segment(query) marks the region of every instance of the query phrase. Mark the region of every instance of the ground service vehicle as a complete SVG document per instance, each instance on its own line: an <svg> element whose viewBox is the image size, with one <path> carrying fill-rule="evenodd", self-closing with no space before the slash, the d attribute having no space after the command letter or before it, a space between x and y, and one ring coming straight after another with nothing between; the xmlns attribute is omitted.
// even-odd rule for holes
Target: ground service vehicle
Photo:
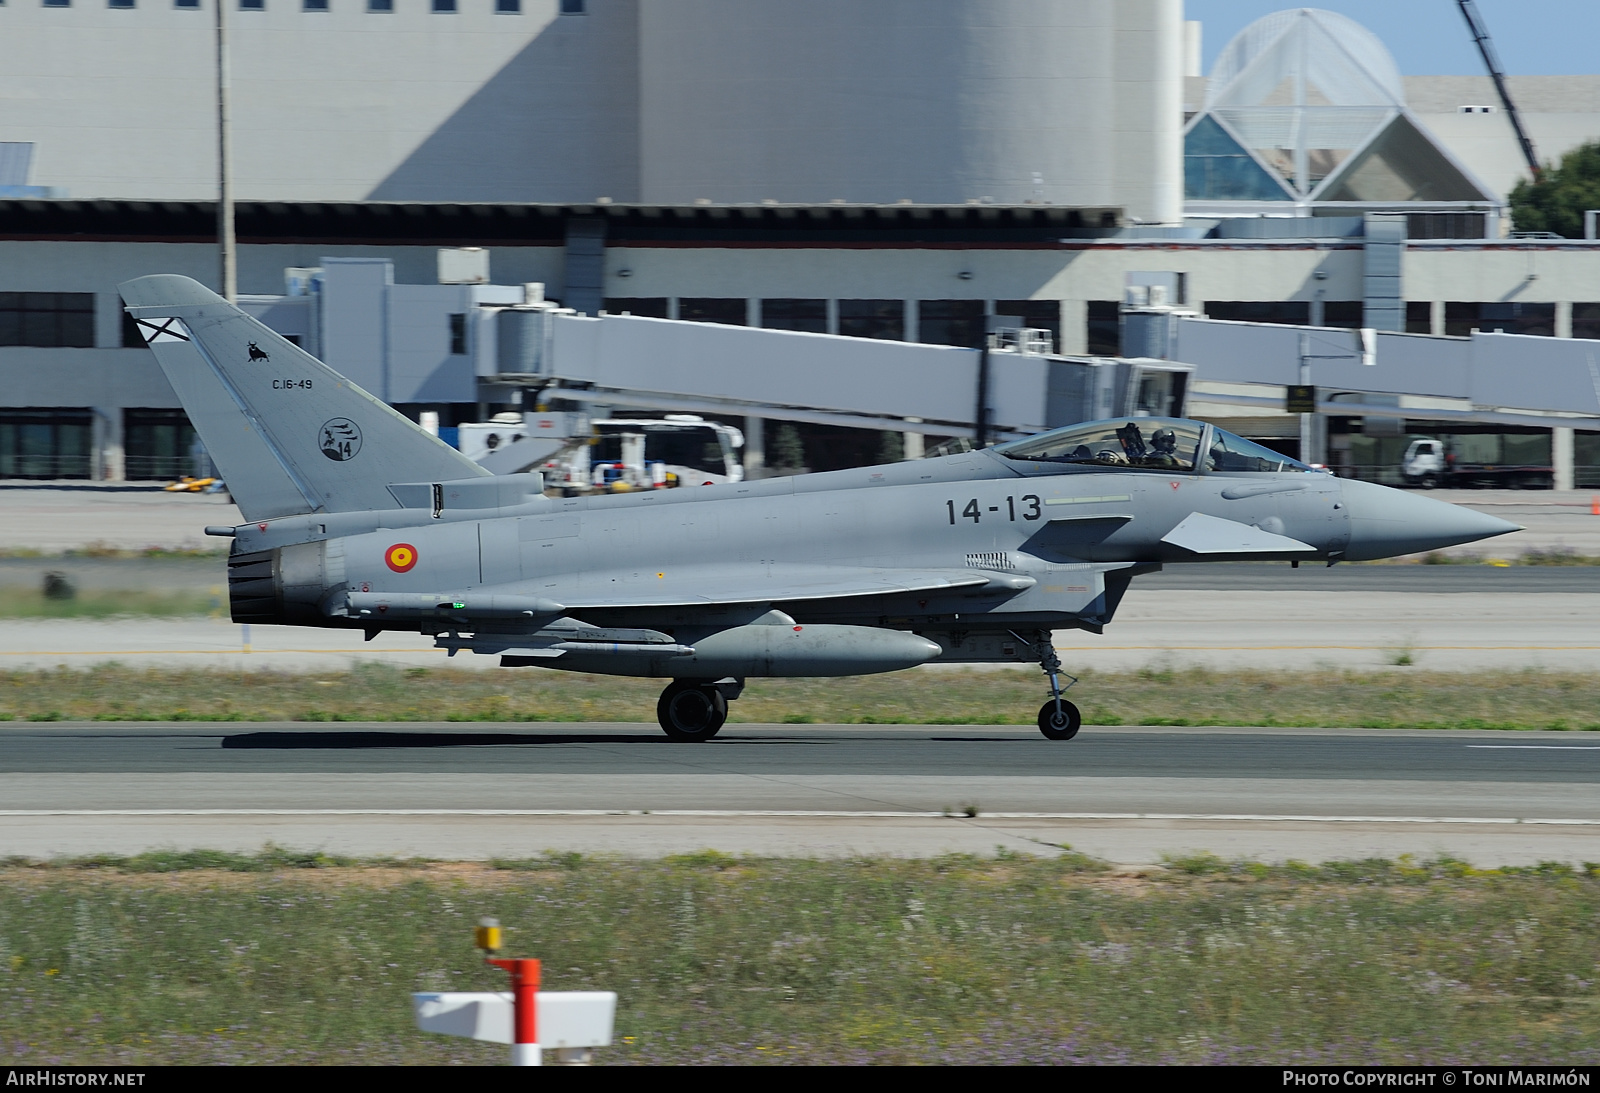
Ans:
<svg viewBox="0 0 1600 1093"><path fill-rule="evenodd" d="M1040 664L1051 684L1037 723L1044 736L1064 741L1078 733L1080 714L1062 695L1054 629L1104 630L1132 579L1178 561L1371 559L1444 547L1519 530L1502 519L1369 483L1333 478L1202 421L1156 417L1087 422L978 451L880 466L674 490L549 499L540 474L493 475L197 283L177 275L156 275L121 284L122 298L227 481L247 524L206 530L233 539L227 568L232 616L237 621L431 634L442 650L500 656L500 664L669 679L656 708L661 727L675 741L714 737L748 677L849 675L895 671L932 661Z"/></svg>
<svg viewBox="0 0 1600 1093"><path fill-rule="evenodd" d="M1401 470L1406 483L1428 489L1437 487L1456 488L1498 487L1505 488L1554 488L1554 468L1547 464L1520 464L1504 462L1504 438L1493 435L1441 439L1417 438L1410 442L1402 459ZM1463 446L1460 441L1471 442Z"/></svg>

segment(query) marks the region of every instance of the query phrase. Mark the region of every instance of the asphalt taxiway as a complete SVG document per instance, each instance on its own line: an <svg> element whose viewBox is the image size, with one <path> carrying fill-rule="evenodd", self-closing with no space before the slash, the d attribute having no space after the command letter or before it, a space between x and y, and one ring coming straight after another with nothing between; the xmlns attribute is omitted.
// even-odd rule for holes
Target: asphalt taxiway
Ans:
<svg viewBox="0 0 1600 1093"><path fill-rule="evenodd" d="M550 850L649 856L714 848L733 853L818 855L1057 852L1066 845L1113 861L1137 864L1200 851L1266 860L1453 854L1481 864L1600 861L1600 737L1574 733L1388 732L1349 730L1090 728L1065 745L1018 727L886 726L732 726L706 745L673 745L651 727L627 725L495 726L391 725L17 725L0 729L0 836L2 852L36 857L183 847L253 850L267 842L347 854L473 858L529 856Z"/></svg>
<svg viewBox="0 0 1600 1093"><path fill-rule="evenodd" d="M1319 668L1382 670L1401 662L1421 669L1472 672L1501 669L1600 670L1600 592L1394 592L1383 588L1298 590L1288 578L1274 591L1245 588L1187 588L1134 583L1104 635L1059 630L1055 641L1068 670L1126 671L1152 667L1208 667L1220 670ZM166 619L130 618L109 621L28 619L8 620L0 630L0 669L89 668L109 660L142 667L337 672L362 663L498 670L498 657L465 654L450 660L423 635L390 632L368 643L358 631L233 624L222 618ZM1564 588L1560 581L1536 582L1545 589ZM1556 571L1587 579L1588 570Z"/></svg>

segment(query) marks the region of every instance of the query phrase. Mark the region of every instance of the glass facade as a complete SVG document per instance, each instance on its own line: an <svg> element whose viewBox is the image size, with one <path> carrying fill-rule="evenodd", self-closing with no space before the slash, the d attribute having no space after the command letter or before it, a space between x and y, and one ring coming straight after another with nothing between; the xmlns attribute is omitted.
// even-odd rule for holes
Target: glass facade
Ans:
<svg viewBox="0 0 1600 1093"><path fill-rule="evenodd" d="M88 293L0 292L0 346L73 347L92 347L94 343L94 294Z"/></svg>
<svg viewBox="0 0 1600 1093"><path fill-rule="evenodd" d="M195 473L194 443L195 432L185 412L180 409L152 408L130 408L123 411L124 431L125 474L127 479L169 481Z"/></svg>
<svg viewBox="0 0 1600 1093"><path fill-rule="evenodd" d="M92 412L86 408L0 408L0 478L55 479L86 479L91 477Z"/></svg>
<svg viewBox="0 0 1600 1093"><path fill-rule="evenodd" d="M888 340L903 340L905 331L904 302L897 299L863 300L839 300L839 335Z"/></svg>
<svg viewBox="0 0 1600 1093"><path fill-rule="evenodd" d="M821 333L827 333L827 301L823 299L766 299L761 301L761 324L762 328Z"/></svg>
<svg viewBox="0 0 1600 1093"><path fill-rule="evenodd" d="M1555 332L1555 303L1513 303L1497 302L1445 302L1445 335L1468 336L1475 330L1486 332L1496 331L1513 334L1553 336Z"/></svg>
<svg viewBox="0 0 1600 1093"><path fill-rule="evenodd" d="M1059 300L999 300L994 302L994 315L1020 316L1026 328L1047 330L1050 334L1052 350L1060 348L1061 310Z"/></svg>
<svg viewBox="0 0 1600 1093"><path fill-rule="evenodd" d="M1206 318L1272 324L1305 325L1310 322L1310 306L1308 301L1205 301Z"/></svg>
<svg viewBox="0 0 1600 1093"><path fill-rule="evenodd" d="M602 308L607 314L618 315L626 314L634 316L666 319L668 315L668 297L654 297L652 298L607 298L603 301Z"/></svg>
<svg viewBox="0 0 1600 1093"><path fill-rule="evenodd" d="M679 303L679 318L684 320L742 326L747 325L748 304L745 298L680 298Z"/></svg>
<svg viewBox="0 0 1600 1093"><path fill-rule="evenodd" d="M918 305L918 341L925 344L937 344L973 348L983 348L986 342L986 319L983 300L921 300Z"/></svg>

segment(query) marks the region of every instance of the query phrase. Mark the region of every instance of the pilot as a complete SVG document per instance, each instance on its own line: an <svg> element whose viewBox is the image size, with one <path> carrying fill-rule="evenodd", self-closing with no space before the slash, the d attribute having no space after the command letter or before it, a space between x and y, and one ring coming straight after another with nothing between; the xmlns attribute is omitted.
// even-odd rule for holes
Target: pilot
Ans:
<svg viewBox="0 0 1600 1093"><path fill-rule="evenodd" d="M1155 467L1176 468L1181 466L1176 451L1177 437L1171 428L1160 428L1151 437L1151 452L1142 461L1143 465Z"/></svg>

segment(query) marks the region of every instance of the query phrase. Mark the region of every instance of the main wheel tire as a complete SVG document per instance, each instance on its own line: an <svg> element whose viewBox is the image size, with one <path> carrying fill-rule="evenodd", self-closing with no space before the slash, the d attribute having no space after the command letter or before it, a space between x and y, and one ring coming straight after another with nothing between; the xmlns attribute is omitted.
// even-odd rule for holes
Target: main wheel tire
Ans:
<svg viewBox="0 0 1600 1093"><path fill-rule="evenodd" d="M678 680L666 688L659 699L657 708L658 722L671 740L683 742L705 741L714 737L725 723L727 712L727 700L715 686L704 686Z"/></svg>
<svg viewBox="0 0 1600 1093"><path fill-rule="evenodd" d="M1426 490L1431 490L1436 488L1438 484L1438 478L1436 474L1429 473L1423 475L1420 480L1421 487Z"/></svg>
<svg viewBox="0 0 1600 1093"><path fill-rule="evenodd" d="M1076 736L1081 726L1081 713L1073 703L1062 699L1059 714L1054 700L1049 701L1040 709L1037 721L1040 731L1047 739L1064 741L1070 740Z"/></svg>

